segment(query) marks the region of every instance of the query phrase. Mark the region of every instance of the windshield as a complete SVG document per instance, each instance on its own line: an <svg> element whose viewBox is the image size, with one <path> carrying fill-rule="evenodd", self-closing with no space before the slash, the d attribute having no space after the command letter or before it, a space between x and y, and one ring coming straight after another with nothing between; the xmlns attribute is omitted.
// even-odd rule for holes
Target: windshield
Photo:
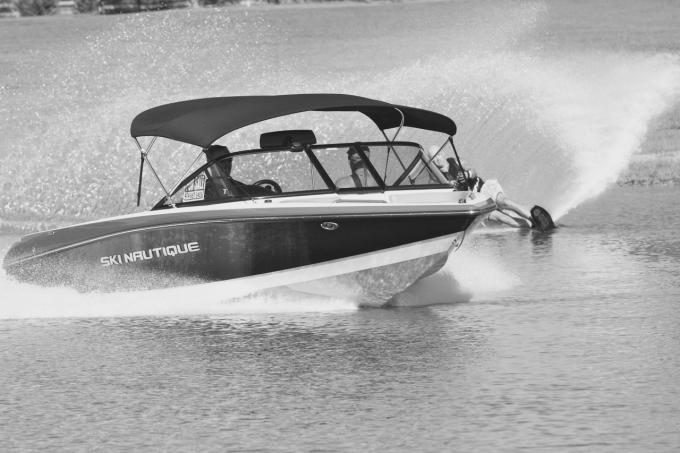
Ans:
<svg viewBox="0 0 680 453"><path fill-rule="evenodd" d="M380 187L380 181L384 181L386 188L401 188L406 186L439 185L446 182L443 178L439 176L432 164L428 165L422 150L419 146L412 144L362 143L347 145L331 145L312 150L338 188L367 187ZM378 175L378 181L368 169L356 148L360 148L364 155L368 159Z"/></svg>
<svg viewBox="0 0 680 453"><path fill-rule="evenodd" d="M206 165L179 185L169 200L165 200L163 205L182 205L203 202L218 202L304 193L340 191L397 189L418 186L440 186L444 182L432 165L428 165L419 145L406 143L390 144L381 142L334 145L314 145L306 151L275 150L271 151L255 150L235 153Z"/></svg>

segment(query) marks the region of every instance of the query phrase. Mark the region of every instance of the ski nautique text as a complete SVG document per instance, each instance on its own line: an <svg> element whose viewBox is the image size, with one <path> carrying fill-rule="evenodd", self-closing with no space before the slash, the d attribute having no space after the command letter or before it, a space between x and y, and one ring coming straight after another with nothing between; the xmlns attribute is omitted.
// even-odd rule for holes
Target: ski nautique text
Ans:
<svg viewBox="0 0 680 453"><path fill-rule="evenodd" d="M118 265L164 257L174 257L182 254L200 252L200 246L198 242L190 242L186 243L152 248L145 250L138 250L126 253L100 257L100 262L103 267L107 267L113 265Z"/></svg>

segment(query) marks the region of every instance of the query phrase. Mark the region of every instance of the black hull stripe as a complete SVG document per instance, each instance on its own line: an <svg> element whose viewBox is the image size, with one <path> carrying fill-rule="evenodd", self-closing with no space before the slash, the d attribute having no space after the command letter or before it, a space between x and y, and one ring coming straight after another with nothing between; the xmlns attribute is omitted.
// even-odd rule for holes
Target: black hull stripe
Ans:
<svg viewBox="0 0 680 453"><path fill-rule="evenodd" d="M226 223L260 222L279 222L302 221L324 221L330 219L340 220L345 219L376 218L399 218L463 216L475 218L482 213L478 210L445 212L433 211L425 212L352 214L334 215L330 213L326 215L303 215L282 217L280 216L220 219L214 219L201 221L179 222L155 225L136 228L123 229L115 232L101 234L81 241L71 242L41 251L37 253L25 254L16 258L11 258L9 252L2 267L8 268L28 261L96 242L100 240L107 239L126 234L161 229L196 225ZM28 249L34 236L25 238L28 239L17 244L14 251L20 253L20 249Z"/></svg>
<svg viewBox="0 0 680 453"><path fill-rule="evenodd" d="M405 245L413 245L418 249L418 243L465 231L473 221L475 216L450 215L449 217L433 216L405 216L397 219L384 217L332 218L325 217L324 221L337 222L340 226L330 230L323 227L318 217L303 221L235 222L208 222L151 228L99 238L81 246L72 245L58 253L52 252L15 264L7 272L22 281L51 286L67 285L82 290L119 291L179 286L258 275L382 251ZM161 252L167 246L175 247L175 254ZM185 251L178 253L180 244L184 244ZM188 251L188 243L195 244L192 251Z"/></svg>

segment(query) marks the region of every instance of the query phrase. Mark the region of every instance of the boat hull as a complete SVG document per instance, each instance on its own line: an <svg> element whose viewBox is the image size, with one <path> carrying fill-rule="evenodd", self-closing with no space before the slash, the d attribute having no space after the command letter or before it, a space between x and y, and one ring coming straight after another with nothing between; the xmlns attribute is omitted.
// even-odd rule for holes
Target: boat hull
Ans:
<svg viewBox="0 0 680 453"><path fill-rule="evenodd" d="M164 288L245 279L256 276L269 276L292 270L307 270L293 280L282 284L296 284L345 275L354 275L344 279L347 288L360 277L376 278L385 280L394 269L382 268L408 262L413 266L408 278L401 276L399 285L388 283L386 287L399 288L435 271L443 265L450 249L462 241L462 234L478 214L436 212L415 214L407 213L250 218L218 218L156 224L148 221L131 229L112 228L102 221L26 237L9 251L4 263L7 273L23 281L50 286L70 286L82 291L128 291ZM369 300L388 296L391 290L366 295ZM319 274L309 270L325 263L326 273ZM84 238L80 241L68 241L73 237ZM372 263L363 269L359 263ZM349 263L350 268L336 264ZM409 253L399 253L406 247Z"/></svg>

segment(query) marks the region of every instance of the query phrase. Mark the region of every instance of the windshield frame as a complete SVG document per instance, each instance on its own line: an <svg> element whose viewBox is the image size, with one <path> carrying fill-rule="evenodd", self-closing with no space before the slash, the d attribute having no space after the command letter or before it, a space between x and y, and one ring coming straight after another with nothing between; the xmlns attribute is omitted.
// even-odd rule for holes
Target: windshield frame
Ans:
<svg viewBox="0 0 680 453"><path fill-rule="evenodd" d="M354 142L308 145L299 150L288 147L257 148L235 151L227 155L208 161L189 174L178 183L168 195L164 196L153 206L152 210L164 208L226 203L239 201L292 196L308 195L378 192L394 190L451 188L449 184L445 183L436 184L400 185L418 165L422 164L421 173L426 168L439 179L443 179L433 164L425 158L425 152L419 143L405 141L374 141L370 142ZM304 152L326 185L327 189L320 189L252 196L247 195L230 197L226 199L186 203L175 202L171 199L188 183L217 162L243 155L263 154L277 152ZM378 186L347 188L338 188L313 151L313 150L355 147L371 175L375 180ZM384 146L396 154L395 146L407 146L417 148L419 151L415 157L401 166L405 169L392 185L386 185L385 181L373 164L361 148L361 146ZM165 204L169 199L171 204Z"/></svg>

